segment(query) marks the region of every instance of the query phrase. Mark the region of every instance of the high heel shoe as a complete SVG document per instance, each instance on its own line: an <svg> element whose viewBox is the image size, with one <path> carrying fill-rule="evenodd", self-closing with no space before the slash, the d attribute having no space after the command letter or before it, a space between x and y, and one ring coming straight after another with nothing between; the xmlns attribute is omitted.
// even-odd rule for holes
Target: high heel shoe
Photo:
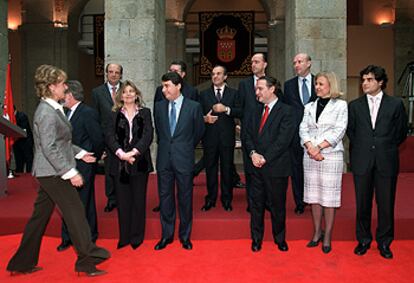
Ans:
<svg viewBox="0 0 414 283"><path fill-rule="evenodd" d="M10 271L10 275L12 276L21 275L29 274L39 271L43 270L43 268L38 266L36 266L32 268L24 271Z"/></svg>
<svg viewBox="0 0 414 283"><path fill-rule="evenodd" d="M307 245L306 246L306 247L311 248L316 247L320 244L318 243L321 242L323 240L324 236L324 232L321 232L321 233L317 241L312 241L314 240L309 241Z"/></svg>
<svg viewBox="0 0 414 283"><path fill-rule="evenodd" d="M328 254L332 249L330 243L328 246L322 245L322 249L323 253Z"/></svg>

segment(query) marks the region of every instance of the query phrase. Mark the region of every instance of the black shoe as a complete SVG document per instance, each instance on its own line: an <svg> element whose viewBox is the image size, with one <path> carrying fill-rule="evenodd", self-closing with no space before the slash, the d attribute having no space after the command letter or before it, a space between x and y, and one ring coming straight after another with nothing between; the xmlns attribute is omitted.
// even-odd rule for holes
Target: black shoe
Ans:
<svg viewBox="0 0 414 283"><path fill-rule="evenodd" d="M391 259L393 258L393 254L392 251L391 251L389 246L384 245L382 246L378 246L379 252L380 250L380 254L383 258L387 259Z"/></svg>
<svg viewBox="0 0 414 283"><path fill-rule="evenodd" d="M106 207L104 208L104 212L111 212L117 205L114 203L107 203Z"/></svg>
<svg viewBox="0 0 414 283"><path fill-rule="evenodd" d="M134 250L138 248L143 242L142 241L138 243L131 243L132 250L133 248Z"/></svg>
<svg viewBox="0 0 414 283"><path fill-rule="evenodd" d="M246 212L250 213L251 211L250 210L250 206L247 206L246 208Z"/></svg>
<svg viewBox="0 0 414 283"><path fill-rule="evenodd" d="M304 206L302 205L297 205L294 211L296 215L302 215L304 212Z"/></svg>
<svg viewBox="0 0 414 283"><path fill-rule="evenodd" d="M354 254L362 256L363 255L367 252L368 249L370 249L370 243L365 244L363 243L358 243L357 247L354 250Z"/></svg>
<svg viewBox="0 0 414 283"><path fill-rule="evenodd" d="M215 203L209 200L206 200L205 205L200 209L203 211L207 211L209 210L213 207L215 207Z"/></svg>
<svg viewBox="0 0 414 283"><path fill-rule="evenodd" d="M323 253L327 254L332 250L331 245L325 246L326 245L322 245L322 249Z"/></svg>
<svg viewBox="0 0 414 283"><path fill-rule="evenodd" d="M261 250L262 246L262 242L257 240L258 241L254 240L253 240L251 245L251 249L253 252L257 252Z"/></svg>
<svg viewBox="0 0 414 283"><path fill-rule="evenodd" d="M224 210L229 212L233 210L232 206L230 202L224 202L223 205Z"/></svg>
<svg viewBox="0 0 414 283"><path fill-rule="evenodd" d="M20 275L29 274L39 271L43 270L43 268L38 266L36 266L27 270L20 271L16 271L8 270L9 271L11 276Z"/></svg>
<svg viewBox="0 0 414 283"><path fill-rule="evenodd" d="M306 247L311 248L316 247L320 244L318 243L321 242L323 240L324 236L324 232L321 232L321 233L317 241L313 241L313 239L307 243L309 244L306 245Z"/></svg>
<svg viewBox="0 0 414 283"><path fill-rule="evenodd" d="M286 241L284 241L280 243L276 243L278 247L279 250L284 252L288 251L288 246Z"/></svg>
<svg viewBox="0 0 414 283"><path fill-rule="evenodd" d="M246 187L246 185L242 182L240 180L236 182L233 184L234 189L235 188L237 188L242 189Z"/></svg>
<svg viewBox="0 0 414 283"><path fill-rule="evenodd" d="M123 244L119 243L117 245L117 249L121 249L127 246L129 244L127 243Z"/></svg>
<svg viewBox="0 0 414 283"><path fill-rule="evenodd" d="M187 250L192 250L193 246L190 240L184 240L186 241L181 241L182 247Z"/></svg>
<svg viewBox="0 0 414 283"><path fill-rule="evenodd" d="M88 277L94 277L103 275L107 274L107 272L103 270L96 269L92 271L75 271L79 274L77 275L80 276L83 274Z"/></svg>
<svg viewBox="0 0 414 283"><path fill-rule="evenodd" d="M164 249L167 245L172 243L173 241L173 239L170 239L162 238L156 245L154 248L156 250L160 250Z"/></svg>
<svg viewBox="0 0 414 283"><path fill-rule="evenodd" d="M154 212L159 212L160 210L160 206L159 205L155 207L151 210Z"/></svg>
<svg viewBox="0 0 414 283"><path fill-rule="evenodd" d="M70 241L65 241L64 239L58 247L57 246L57 251L61 252L64 251L69 248L72 244Z"/></svg>

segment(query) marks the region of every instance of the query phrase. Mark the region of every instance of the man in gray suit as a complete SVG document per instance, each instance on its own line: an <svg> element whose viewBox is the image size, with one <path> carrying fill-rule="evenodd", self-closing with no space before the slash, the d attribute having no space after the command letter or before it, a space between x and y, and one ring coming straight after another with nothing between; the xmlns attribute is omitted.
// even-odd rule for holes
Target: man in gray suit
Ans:
<svg viewBox="0 0 414 283"><path fill-rule="evenodd" d="M177 185L178 193L178 205L180 221L179 232L179 238L182 244L183 248L188 250L192 249L192 244L190 240L192 225L192 207L193 185L194 157L194 149L201 139L204 132L204 122L201 105L197 102L184 97L181 92L181 87L184 81L175 71L162 75L162 90L166 99L156 103L154 109L154 118L158 144L157 161L158 189L160 201L160 213L162 229L162 237L155 247L155 250L160 250L164 248L173 241L176 216L175 191L175 185Z"/></svg>
<svg viewBox="0 0 414 283"><path fill-rule="evenodd" d="M107 81L103 84L97 87L92 90L93 106L98 112L101 123L102 129L105 133L108 126L110 120L112 108L114 104L114 100L116 93L121 86L121 82L123 70L122 66L118 64L108 64L105 69L106 73ZM114 187L114 182L113 177L109 173L111 158L112 157L108 156L104 159L105 169L105 193L107 197L107 204L104 210L105 212L109 212L113 210L117 205L115 192Z"/></svg>

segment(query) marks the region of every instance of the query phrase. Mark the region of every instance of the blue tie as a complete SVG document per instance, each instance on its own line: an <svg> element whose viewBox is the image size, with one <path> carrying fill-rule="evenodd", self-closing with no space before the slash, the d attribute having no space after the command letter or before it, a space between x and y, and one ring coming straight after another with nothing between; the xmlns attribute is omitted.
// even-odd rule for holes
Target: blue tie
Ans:
<svg viewBox="0 0 414 283"><path fill-rule="evenodd" d="M176 113L175 102L170 102L171 110L170 108L169 123L171 136L173 136L175 130L176 124Z"/></svg>
<svg viewBox="0 0 414 283"><path fill-rule="evenodd" d="M308 89L306 85L306 78L303 79L302 89L303 103L304 105L308 103L309 101L310 96L309 93Z"/></svg>

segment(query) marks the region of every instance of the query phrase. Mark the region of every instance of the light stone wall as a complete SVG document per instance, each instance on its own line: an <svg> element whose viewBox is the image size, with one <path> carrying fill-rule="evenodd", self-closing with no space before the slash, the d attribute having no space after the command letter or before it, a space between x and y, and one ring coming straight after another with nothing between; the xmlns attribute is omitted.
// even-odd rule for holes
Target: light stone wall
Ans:
<svg viewBox="0 0 414 283"><path fill-rule="evenodd" d="M346 44L347 39L346 28L346 0L293 0L285 2L286 6L286 78L294 76L294 71L290 63L295 54L301 52L308 53L312 58L312 72L316 73L323 70L334 71L337 75L340 81L342 90L346 93L346 86L347 72L346 63L347 59Z"/></svg>
<svg viewBox="0 0 414 283"><path fill-rule="evenodd" d="M129 79L136 83L143 95L146 105L151 108L156 87L159 83L159 79L165 71L165 5L164 1L154 0L126 0L122 1L112 0L106 0L105 5L105 63L118 63L124 66L124 72L123 79Z"/></svg>

